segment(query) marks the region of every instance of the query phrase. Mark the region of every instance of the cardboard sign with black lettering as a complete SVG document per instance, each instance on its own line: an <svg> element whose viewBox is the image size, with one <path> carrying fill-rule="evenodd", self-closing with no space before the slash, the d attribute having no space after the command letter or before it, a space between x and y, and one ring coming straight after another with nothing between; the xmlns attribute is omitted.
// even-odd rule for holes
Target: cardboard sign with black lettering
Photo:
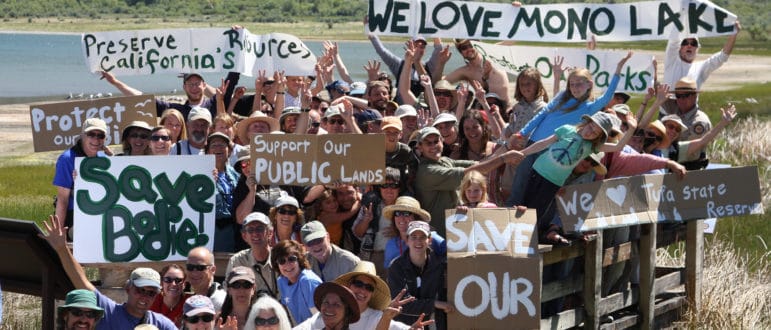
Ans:
<svg viewBox="0 0 771 330"><path fill-rule="evenodd" d="M519 213L515 209L494 208L470 208L467 214L456 214L454 210L446 210L446 217L448 261L448 298L454 305L456 312L448 314L448 321L454 329L534 329L540 327L540 309L541 275L537 246L536 213L534 209Z"/></svg>
<svg viewBox="0 0 771 330"><path fill-rule="evenodd" d="M689 171L683 180L678 180L674 174L658 175L645 175L599 181L585 184L564 186L564 193L557 196L556 201L565 231L585 231L647 223L724 217L740 215L763 213L757 167L749 166L711 170Z"/></svg>
<svg viewBox="0 0 771 330"><path fill-rule="evenodd" d="M107 125L105 145L120 144L123 129L133 121L144 121L152 127L157 126L157 120L155 99L153 95L134 96L107 98L101 98L86 100L34 104L30 105L30 115L33 138L34 151L38 152L58 150L63 150L73 146L82 132L82 126L86 119L94 117L103 119Z"/></svg>
<svg viewBox="0 0 771 330"><path fill-rule="evenodd" d="M254 175L259 184L270 184L308 186L322 184L329 184L338 181L349 184L381 184L385 182L385 142L383 134L330 134L326 135L274 134L258 134L251 140L251 161Z"/></svg>

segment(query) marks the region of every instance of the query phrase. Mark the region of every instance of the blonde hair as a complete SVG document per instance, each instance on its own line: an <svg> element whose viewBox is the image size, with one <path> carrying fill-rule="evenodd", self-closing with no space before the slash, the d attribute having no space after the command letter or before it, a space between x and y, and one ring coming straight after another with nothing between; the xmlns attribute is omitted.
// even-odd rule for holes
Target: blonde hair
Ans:
<svg viewBox="0 0 771 330"><path fill-rule="evenodd" d="M179 136L176 137L172 136L173 143L183 140L187 139L187 135L186 124L184 117L181 112L175 109L167 109L163 111L160 120L160 125L164 125L167 118L173 116L179 121L181 125L180 132Z"/></svg>
<svg viewBox="0 0 771 330"><path fill-rule="evenodd" d="M529 67L519 73L516 80L515 93L514 98L520 102L525 101L525 97L522 92L520 88L520 81L526 79L530 79L534 81L536 85L536 92L535 99L536 101L539 97L543 98L544 102L548 102L549 98L543 84L541 77L541 73L535 68Z"/></svg>
<svg viewBox="0 0 771 330"><path fill-rule="evenodd" d="M566 90L562 93L558 103L555 110L562 110L567 113L576 109L591 96L594 84L593 83L591 72L585 68L577 68L568 75L567 82ZM588 82L592 84L590 88L588 88L585 94L580 96L573 105L565 109L561 109L567 102L574 98L570 88L570 79L575 77L582 78Z"/></svg>
<svg viewBox="0 0 771 330"><path fill-rule="evenodd" d="M488 202L488 196L487 192L488 186L487 178L479 171L472 170L467 173L463 178L461 182L460 189L460 197L464 205L470 203L465 194L466 189L470 187L473 184L478 184L482 191L482 196L480 202Z"/></svg>
<svg viewBox="0 0 771 330"><path fill-rule="evenodd" d="M601 134L596 138L590 141L592 143L592 147L593 151L599 151L600 146L606 142L607 141L607 137L605 133L601 131ZM592 121L589 121L585 120L580 123L576 125L576 132L578 132L584 127L588 125L593 124L598 125Z"/></svg>

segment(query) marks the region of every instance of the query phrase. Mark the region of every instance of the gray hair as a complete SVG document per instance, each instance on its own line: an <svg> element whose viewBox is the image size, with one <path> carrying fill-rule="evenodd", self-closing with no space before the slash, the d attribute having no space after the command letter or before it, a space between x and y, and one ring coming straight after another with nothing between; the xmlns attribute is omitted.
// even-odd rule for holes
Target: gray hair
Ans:
<svg viewBox="0 0 771 330"><path fill-rule="evenodd" d="M255 329L255 318L259 315L259 311L268 310L273 312L279 320L279 329L284 330L290 330L292 327L290 323L285 309L277 300L267 295L262 295L253 303L247 318L245 326L244 324L244 329Z"/></svg>

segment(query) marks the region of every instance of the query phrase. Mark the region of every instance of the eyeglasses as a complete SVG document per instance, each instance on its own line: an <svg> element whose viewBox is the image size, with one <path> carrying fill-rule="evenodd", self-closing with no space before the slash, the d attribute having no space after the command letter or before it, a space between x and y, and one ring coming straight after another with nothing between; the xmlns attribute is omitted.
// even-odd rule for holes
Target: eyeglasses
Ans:
<svg viewBox="0 0 771 330"><path fill-rule="evenodd" d="M374 292L375 288L373 285L372 285L356 279L355 279L351 281L351 285L352 285L355 287L364 289L370 292Z"/></svg>
<svg viewBox="0 0 771 330"><path fill-rule="evenodd" d="M150 137L151 141L156 141L154 142L161 141L168 141L170 140L170 136L154 135L153 135Z"/></svg>
<svg viewBox="0 0 771 330"><path fill-rule="evenodd" d="M292 208L279 208L277 211L277 213L284 215L295 215L298 213L296 209Z"/></svg>
<svg viewBox="0 0 771 330"><path fill-rule="evenodd" d="M184 85L188 87L193 87L200 86L205 82L201 81L197 81L199 82L188 82L184 84Z"/></svg>
<svg viewBox="0 0 771 330"><path fill-rule="evenodd" d="M440 97L440 96L445 97L452 97L452 92L450 91L436 91L434 92L435 96Z"/></svg>
<svg viewBox="0 0 771 330"><path fill-rule="evenodd" d="M412 216L413 214L412 212L406 211L394 211L394 216L404 216L402 217Z"/></svg>
<svg viewBox="0 0 771 330"><path fill-rule="evenodd" d="M694 93L684 93L680 94L675 94L675 96L677 99L681 99L690 97L694 95Z"/></svg>
<svg viewBox="0 0 771 330"><path fill-rule="evenodd" d="M299 258L297 256L293 255L288 257L283 257L277 260L279 264L279 265L283 265L287 263L288 262L293 262L291 263L298 262Z"/></svg>
<svg viewBox="0 0 771 330"><path fill-rule="evenodd" d="M675 124L668 123L666 124L665 125L666 129L669 129L677 132L678 133L682 132L681 131L681 127L679 125Z"/></svg>
<svg viewBox="0 0 771 330"><path fill-rule="evenodd" d="M278 317L274 316L269 318L264 318L256 317L254 321L254 325L257 326L274 325L278 325L279 321Z"/></svg>
<svg viewBox="0 0 771 330"><path fill-rule="evenodd" d="M206 322L210 322L214 320L214 315L212 314L204 314L200 315L190 316L186 317L187 322L192 324L197 323L200 321Z"/></svg>
<svg viewBox="0 0 771 330"><path fill-rule="evenodd" d="M243 228L242 231L243 232L249 234L261 234L266 232L267 230L268 229L264 226L258 226L254 227Z"/></svg>
<svg viewBox="0 0 771 330"><path fill-rule="evenodd" d="M139 138L145 140L149 139L150 136L147 134L133 133L128 136L130 138Z"/></svg>
<svg viewBox="0 0 771 330"><path fill-rule="evenodd" d="M236 281L236 282L228 284L229 289L230 288L237 289L251 289L254 285L254 284L247 281Z"/></svg>
<svg viewBox="0 0 771 330"><path fill-rule="evenodd" d="M345 124L345 121L342 119L329 119L328 122L331 125L338 124L336 125L341 125Z"/></svg>
<svg viewBox="0 0 771 330"><path fill-rule="evenodd" d="M473 48L473 46L469 43L463 43L465 44L458 45L457 48L460 52L462 52L468 49Z"/></svg>
<svg viewBox="0 0 771 330"><path fill-rule="evenodd" d="M159 292L155 290L149 290L138 287L134 287L134 290L136 294L145 296L146 297L150 298L154 298Z"/></svg>
<svg viewBox="0 0 771 330"><path fill-rule="evenodd" d="M204 265L190 264L186 264L186 270L189 271L203 271L207 270L210 265Z"/></svg>
<svg viewBox="0 0 771 330"><path fill-rule="evenodd" d="M663 137L655 133L650 131L646 131L645 133L645 137L650 139L654 139L659 142L663 141Z"/></svg>
<svg viewBox="0 0 771 330"><path fill-rule="evenodd" d="M185 279L181 278L163 277L162 279L164 283L167 283L172 284L170 283L178 284L184 281L184 280Z"/></svg>
<svg viewBox="0 0 771 330"><path fill-rule="evenodd" d="M388 183L381 185L381 188L386 189L396 189L400 188L400 185L397 183Z"/></svg>
<svg viewBox="0 0 771 330"><path fill-rule="evenodd" d="M681 46L688 46L699 47L699 42L694 39L685 39L681 42Z"/></svg>
<svg viewBox="0 0 771 330"><path fill-rule="evenodd" d="M324 237L320 237L322 238L317 238L307 242L307 243L304 244L309 247L315 246L323 242L324 241Z"/></svg>
<svg viewBox="0 0 771 330"><path fill-rule="evenodd" d="M93 319L97 319L101 317L101 312L94 310L93 310L92 310L70 309L69 311L73 316L77 317L81 317L85 316L86 318Z"/></svg>
<svg viewBox="0 0 771 330"><path fill-rule="evenodd" d="M88 132L87 131L86 136L90 138L95 138L100 140L106 138L106 136L104 133Z"/></svg>

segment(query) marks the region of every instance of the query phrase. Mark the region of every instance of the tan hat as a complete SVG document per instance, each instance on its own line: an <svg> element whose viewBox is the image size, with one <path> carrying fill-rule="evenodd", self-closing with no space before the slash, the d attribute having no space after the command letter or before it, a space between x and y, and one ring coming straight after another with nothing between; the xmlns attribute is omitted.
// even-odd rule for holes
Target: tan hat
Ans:
<svg viewBox="0 0 771 330"><path fill-rule="evenodd" d="M597 153L593 153L588 156L591 159L598 165L594 166L593 165L593 169L597 174L602 175L606 175L607 173L607 168L603 165L601 161L605 154L604 152L599 152Z"/></svg>
<svg viewBox="0 0 771 330"><path fill-rule="evenodd" d="M456 90L454 89L457 87L448 81L443 79L438 81L437 82L434 86L433 90L449 90L453 92L453 94Z"/></svg>
<svg viewBox="0 0 771 330"><path fill-rule="evenodd" d="M188 114L187 119L188 122L192 122L199 119L202 119L206 121L211 125L212 123L212 119L211 112L207 109L202 107L196 106L193 106Z"/></svg>
<svg viewBox="0 0 771 330"><path fill-rule="evenodd" d="M93 117L95 118L87 118L82 127L82 133L86 133L93 130L99 130L105 133L107 133L107 125L102 119Z"/></svg>
<svg viewBox="0 0 771 330"><path fill-rule="evenodd" d="M401 121L398 117L392 116L385 116L387 117L383 117L381 125L381 130L385 130L387 128L394 128L400 131L404 130L403 129Z"/></svg>
<svg viewBox="0 0 771 330"><path fill-rule="evenodd" d="M230 284L240 280L244 280L250 283L255 284L255 275L252 269L248 267L242 266L237 266L232 269L227 275L227 283Z"/></svg>
<svg viewBox="0 0 771 330"><path fill-rule="evenodd" d="M426 211L422 209L420 203L415 198L407 196L402 196L397 198L395 204L387 206L383 209L383 214L388 220L393 220L393 213L396 211L408 211L416 215L418 220L431 221L431 215Z"/></svg>
<svg viewBox="0 0 771 330"><path fill-rule="evenodd" d="M646 128L651 128L657 130L662 136L661 146L662 145L669 145L671 142L667 134L666 133L666 128L663 123L659 120L655 120L647 125Z"/></svg>
<svg viewBox="0 0 771 330"><path fill-rule="evenodd" d="M668 121L675 122L681 129L681 131L685 131L688 127L684 124L682 120L679 116L674 114L670 114L663 117L659 120L663 123L665 123Z"/></svg>
<svg viewBox="0 0 771 330"><path fill-rule="evenodd" d="M151 286L156 288L161 289L160 280L160 274L152 268L147 268L141 267L133 270L130 276L129 280L134 287L146 287Z"/></svg>
<svg viewBox="0 0 771 330"><path fill-rule="evenodd" d="M321 222L317 220L313 220L305 224L301 228L301 232L302 242L306 244L311 241L315 239L322 238L327 235L327 231L325 227Z"/></svg>
<svg viewBox="0 0 771 330"><path fill-rule="evenodd" d="M258 121L262 121L268 124L271 132L278 131L280 127L277 119L268 116L260 111L256 111L249 117L243 120L238 123L237 128L238 132L237 134L242 144L248 145L250 141L248 134L248 127L253 123Z"/></svg>
<svg viewBox="0 0 771 330"><path fill-rule="evenodd" d="M683 77L675 83L675 89L669 92L674 94L681 93L699 93L697 82L693 79L689 77Z"/></svg>
<svg viewBox="0 0 771 330"><path fill-rule="evenodd" d="M371 262L362 260L349 272L338 277L334 282L346 287L350 287L352 281L359 276L367 276L375 282L375 289L368 303L368 306L373 309L381 311L386 309L390 304L391 300L389 287L383 280L378 277L375 265Z"/></svg>

